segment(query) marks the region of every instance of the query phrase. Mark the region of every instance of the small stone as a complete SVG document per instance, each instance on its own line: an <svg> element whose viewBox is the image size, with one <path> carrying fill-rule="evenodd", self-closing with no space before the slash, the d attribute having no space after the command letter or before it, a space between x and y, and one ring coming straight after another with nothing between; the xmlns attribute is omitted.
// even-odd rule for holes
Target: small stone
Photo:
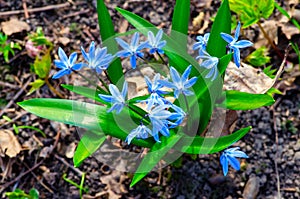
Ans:
<svg viewBox="0 0 300 199"><path fill-rule="evenodd" d="M209 183L211 183L212 185L223 184L221 183L225 182L226 178L225 176L219 174L214 176L213 176L208 179Z"/></svg>
<svg viewBox="0 0 300 199"><path fill-rule="evenodd" d="M296 144L296 145L293 146L293 149L296 151L300 151L300 140L298 140Z"/></svg>
<svg viewBox="0 0 300 199"><path fill-rule="evenodd" d="M264 175L260 178L260 182L262 185L266 183L267 181L267 177L268 176Z"/></svg>
<svg viewBox="0 0 300 199"><path fill-rule="evenodd" d="M259 191L259 183L260 179L257 177L251 177L248 181L244 189L243 194L244 199L255 199Z"/></svg>
<svg viewBox="0 0 300 199"><path fill-rule="evenodd" d="M283 138L279 138L278 140L278 144L282 144L284 141L284 139Z"/></svg>
<svg viewBox="0 0 300 199"><path fill-rule="evenodd" d="M290 179L288 179L284 182L289 185L293 184L293 181Z"/></svg>

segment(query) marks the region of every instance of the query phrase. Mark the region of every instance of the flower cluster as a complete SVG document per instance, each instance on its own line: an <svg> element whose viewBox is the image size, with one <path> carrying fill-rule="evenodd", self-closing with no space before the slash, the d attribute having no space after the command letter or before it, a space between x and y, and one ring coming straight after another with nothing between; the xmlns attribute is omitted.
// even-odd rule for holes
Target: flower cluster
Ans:
<svg viewBox="0 0 300 199"><path fill-rule="evenodd" d="M159 133L165 136L169 136L170 134L169 130L176 127L181 124L187 114L179 107L174 104L168 100L163 97L167 92L161 89L164 87L173 89L174 93L174 98L178 98L180 94L188 96L194 94L191 90L187 90L191 87L196 83L198 77L194 77L188 80L191 70L191 66L188 66L181 77L176 69L171 66L170 71L172 82L165 80L160 79L160 74L156 74L152 82L146 75L145 79L150 94L148 98L144 100L137 101L137 103L146 103L148 112L143 119L148 118L150 122L152 128L151 129L143 124L143 120L137 128L132 130L126 139L126 141L129 145L133 138L137 138L146 139L150 134L156 140L154 141L160 142L159 137ZM112 103L112 107L107 111L110 112L116 110L117 113L120 113L122 109L126 104L126 99L127 85L126 80L123 87L121 94L115 85L110 84L109 88L111 95L99 94L99 97L103 100L107 102Z"/></svg>
<svg viewBox="0 0 300 199"><path fill-rule="evenodd" d="M181 94L186 101L186 96L194 95L194 92L190 89L197 81L198 77L193 77L189 79L192 69L192 65L188 65L181 75L174 67L170 66L170 75L171 79L163 79L158 72L151 81L146 75L145 80L149 94L147 99L143 100L137 100L136 103L146 103L146 113L142 118L139 125L129 133L125 141L129 144L135 139L146 139L151 135L156 142L160 142L160 135L169 137L171 128L176 128L181 124L188 114L180 107L165 98L166 95L170 94L172 89L175 99L178 99ZM160 56L165 53L163 49L167 42L162 39L163 35L163 31L159 30L155 36L153 32L149 31L147 40L140 42L140 36L138 32L134 33L129 44L121 38L115 38L122 49L114 55L108 53L107 48L96 47L94 41L89 45L89 51L85 51L81 46L81 52L85 62L76 63L78 53L74 52L68 57L60 47L58 51L59 60L55 60L54 64L61 70L53 76L53 80L69 74L74 71L79 70L83 67L87 67L98 74L107 69L112 61L116 57L125 58L129 58L131 66L134 70L137 66L137 59L144 59L144 54L143 50L147 49L150 54L156 53ZM201 59L200 66L208 70L206 77L213 81L219 76L218 68L219 58L211 56L206 50L210 34L207 33L203 36L196 37L198 41L193 45L193 49L198 51L197 60ZM115 85L111 84L107 87L109 94L99 94L99 98L112 105L106 112L115 111L118 115L126 105L131 108L127 100L128 83L125 81L121 92ZM234 37L225 33L221 33L221 36L228 44L229 53L233 52L234 61L238 68L240 65L240 48L248 47L252 45L251 41L243 40L238 41L240 30L240 24L239 22ZM240 165L236 157L243 158L247 158L247 155L236 147L224 151L220 158L224 175L227 175L229 163L236 170L240 170ZM186 102L186 109L189 110L187 101Z"/></svg>
<svg viewBox="0 0 300 199"><path fill-rule="evenodd" d="M211 82L217 78L218 74L218 67L219 59L210 55L209 54L206 50L206 47L209 39L210 33L207 33L203 36L198 36L195 38L199 41L193 45L193 50L199 50L199 55L195 58L197 59L201 59L202 61L199 66L206 68L204 69L207 69L211 71L204 77L207 78L211 78ZM238 39L240 32L241 25L242 24L238 23L235 33L234 37L226 33L221 33L221 37L229 44L227 46L229 50L229 53L233 52L233 55L234 61L237 67L240 67L240 48L244 48L249 47L253 45L253 43L247 40L242 40L238 41Z"/></svg>

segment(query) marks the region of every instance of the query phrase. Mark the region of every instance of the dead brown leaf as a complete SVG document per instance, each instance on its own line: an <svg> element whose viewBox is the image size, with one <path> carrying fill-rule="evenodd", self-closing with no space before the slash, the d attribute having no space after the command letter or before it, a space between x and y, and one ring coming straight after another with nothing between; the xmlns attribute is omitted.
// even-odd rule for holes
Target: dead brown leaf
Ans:
<svg viewBox="0 0 300 199"><path fill-rule="evenodd" d="M4 22L1 23L1 27L4 34L8 35L8 36L13 34L16 33L22 32L23 30L28 31L30 30L30 27L26 22L18 20L17 18L11 18L10 21Z"/></svg>
<svg viewBox="0 0 300 199"><path fill-rule="evenodd" d="M242 62L242 67L238 68L236 66L233 62L230 62L226 71L226 73L224 81L224 89L227 90L236 90L244 92L255 93L255 94L264 93L270 89L273 85L275 81L263 73L262 69L257 69L247 64L243 63Z"/></svg>
<svg viewBox="0 0 300 199"><path fill-rule="evenodd" d="M22 149L22 148L18 140L12 131L8 130L0 130L0 153L4 153L5 154L11 158L16 156Z"/></svg>

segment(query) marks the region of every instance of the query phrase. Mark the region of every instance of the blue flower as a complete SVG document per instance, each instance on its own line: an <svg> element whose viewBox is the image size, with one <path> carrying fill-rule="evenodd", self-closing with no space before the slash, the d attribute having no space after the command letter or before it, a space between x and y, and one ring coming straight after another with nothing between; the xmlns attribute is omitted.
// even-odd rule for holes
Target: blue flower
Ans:
<svg viewBox="0 0 300 199"><path fill-rule="evenodd" d="M113 104L112 107L106 112L112 112L110 111L116 110L116 112L117 114L121 112L121 111L125 105L125 99L127 94L128 86L127 82L125 81L123 85L123 88L121 94L120 92L116 86L112 84L109 85L109 90L111 94L111 96L109 95L99 94L99 97L103 100L105 101Z"/></svg>
<svg viewBox="0 0 300 199"><path fill-rule="evenodd" d="M103 71L101 70L106 70L108 67L113 58L114 57L110 54L107 54L107 49L106 47L102 48L97 47L95 50L95 45L94 40L92 43L91 41L88 54L81 46L81 51L84 58L88 63L88 67L92 69L96 70L97 73L101 73Z"/></svg>
<svg viewBox="0 0 300 199"><path fill-rule="evenodd" d="M175 120L175 121L168 124L172 124L168 127L170 128L174 128L178 126L182 123L185 118L187 114L178 106L174 105L176 104L171 104L171 107L175 112L167 119L171 120Z"/></svg>
<svg viewBox="0 0 300 199"><path fill-rule="evenodd" d="M222 154L220 158L220 162L222 166L223 170L224 177L225 176L226 176L228 172L228 162L235 170L239 170L240 168L240 164L236 157L241 158L248 158L248 157L244 152L237 150L240 148L238 147L233 147L235 148L226 149Z"/></svg>
<svg viewBox="0 0 300 199"><path fill-rule="evenodd" d="M160 142L159 137L159 132L164 136L168 136L170 135L168 125L170 122L167 120L175 113L171 113L171 112L167 110L170 106L171 105L160 105L151 110L148 116L151 122L153 128L152 129L152 136L154 137L155 141Z"/></svg>
<svg viewBox="0 0 300 199"><path fill-rule="evenodd" d="M148 42L149 40L147 47L148 48L150 48L149 52L151 53L149 54L154 54L156 52L160 53L158 54L162 54L165 52L161 49L166 45L166 41L165 40L161 41L163 35L163 31L161 28L156 35L155 37L153 33L154 32L149 31L148 34Z"/></svg>
<svg viewBox="0 0 300 199"><path fill-rule="evenodd" d="M168 102L164 97L163 99L162 94L166 94L168 92L160 90L163 86L159 83L160 78L160 74L158 72L154 77L152 83L151 80L146 76L145 75L145 80L148 87L148 91L150 94L149 99L138 101L142 103L148 103L147 108L148 112L154 105L163 105L167 102Z"/></svg>
<svg viewBox="0 0 300 199"><path fill-rule="evenodd" d="M135 136L138 139L147 139L149 134L152 134L151 130L149 128L142 124L140 124L137 128L133 129L130 133L126 138L125 143L126 141L129 145Z"/></svg>
<svg viewBox="0 0 300 199"><path fill-rule="evenodd" d="M115 55L118 57L130 57L130 62L133 69L137 68L136 67L136 60L139 56L141 58L145 55L140 51L148 46L148 42L144 42L140 44L139 43L139 34L137 31L133 36L130 45L123 40L119 38L116 38L117 43L124 49L120 51Z"/></svg>
<svg viewBox="0 0 300 199"><path fill-rule="evenodd" d="M83 65L83 63L75 63L77 59L77 53L75 52L72 53L69 58L67 56L64 51L61 47L59 47L58 52L58 53L60 60L54 60L54 64L55 64L57 68L61 69L60 71L55 74L52 78L55 79L57 79L65 75L67 75L71 74L72 70L80 70Z"/></svg>
<svg viewBox="0 0 300 199"><path fill-rule="evenodd" d="M181 93L187 96L195 94L191 91L187 89L189 88L195 84L197 80L197 77L194 77L189 80L188 81L188 77L190 74L192 66L190 65L189 65L180 78L180 76L176 69L173 67L170 68L170 74L173 82L171 82L164 80L159 80L160 83L164 86L169 88L174 89L174 97L177 98L178 98L179 94L181 94Z"/></svg>
<svg viewBox="0 0 300 199"><path fill-rule="evenodd" d="M240 22L239 22L237 27L235 33L234 37L226 33L221 33L221 37L228 43L228 46L230 50L230 52L233 51L234 55L233 54L234 60L234 61L237 67L240 67L240 52L239 48L244 48L249 47L253 45L253 43L247 40L242 40L238 41L238 38L240 33L240 29L241 25Z"/></svg>
<svg viewBox="0 0 300 199"><path fill-rule="evenodd" d="M198 36L195 38L199 41L197 42L193 45L193 50L195 50L199 49L199 53L205 50L206 50L207 43L209 39L210 33L206 33L206 34L203 35L205 36Z"/></svg>
<svg viewBox="0 0 300 199"><path fill-rule="evenodd" d="M159 90L164 86L159 83L160 78L160 74L158 72L154 77L152 82L149 78L150 77L145 76L145 80L148 88L149 93L156 93L160 95L168 93L165 91Z"/></svg>
<svg viewBox="0 0 300 199"><path fill-rule="evenodd" d="M211 71L204 77L207 78L211 78L211 81L215 80L218 75L218 67L219 59L217 57L213 57L209 55L206 51L202 51L202 53L198 54L200 55L195 58L198 59L203 59L203 60L200 65L200 66L205 68L209 70Z"/></svg>

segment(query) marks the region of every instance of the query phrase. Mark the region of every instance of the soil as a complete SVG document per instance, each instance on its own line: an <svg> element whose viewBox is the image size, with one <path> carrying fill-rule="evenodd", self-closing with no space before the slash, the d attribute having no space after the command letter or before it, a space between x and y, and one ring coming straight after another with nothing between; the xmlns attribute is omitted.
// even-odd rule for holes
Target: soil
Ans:
<svg viewBox="0 0 300 199"><path fill-rule="evenodd" d="M236 129L251 125L253 129L236 144L250 157L241 161L241 171L231 169L226 177L223 176L219 159L220 154L191 156L183 154L181 162L171 165L159 171L153 171L133 188L129 187L132 178L132 174L114 170L94 156L87 158L79 168L74 168L72 158L68 155L79 142L79 136L75 127L62 124L37 117L22 110L16 103L28 99L57 97L46 85L31 95L26 95L30 87L25 87L25 92L18 93L25 83L37 78L31 71L30 66L34 60L27 55L24 45L28 32L35 32L38 26L42 27L45 34L55 45L51 57L56 58L59 45L69 54L74 51L80 52L80 46L88 47L91 41L100 42L99 30L95 5L95 1L72 1L67 7L39 12L29 13L29 18L25 18L24 14L16 14L4 16L0 16L0 22L8 21L10 17L16 17L30 26L30 31L24 31L11 35L9 39L23 44L22 50L18 50L7 65L0 55L0 82L4 82L10 85L0 85L0 105L3 115L13 119L13 123L0 120L0 129L7 129L14 130L12 124L33 126L40 129L46 133L46 137L29 129L22 129L16 137L23 146L28 146L28 150L23 150L14 158L0 157L1 175L0 189L3 199L6 193L18 188L28 192L33 187L38 190L41 198L80 198L79 189L63 179L63 175L79 184L82 172L86 174L84 185L88 188L88 192L84 194L83 198L174 198L182 199L187 198L243 198L243 192L245 198L279 198L279 191L282 198L300 198L300 136L299 132L300 96L299 76L290 81L291 73L285 72L282 77L280 88L284 95L275 95L276 103L271 107L265 107L251 111L239 111ZM126 31L132 28L113 8L117 6L140 15L158 27L169 29L171 26L172 14L175 1L107 0L106 4L115 23L116 31ZM191 0L191 18L196 17L200 11L208 12L213 16L220 4L220 1L212 1L211 6L206 8L207 1L203 0L197 1ZM60 0L42 0L38 1L26 1L27 9L61 4L67 2ZM16 10L23 10L22 1L0 1L0 12ZM60 87L60 83L71 83L76 80L75 74L71 76L57 80L50 80L51 84L65 96L72 96L69 92ZM280 60L273 51L271 55L273 65L277 67ZM189 30L191 37L196 37L191 23ZM287 41L281 43L280 51L284 52ZM50 74L54 74L56 70L53 64ZM12 106L5 107L11 100ZM210 21L207 30L210 30ZM287 60L292 62L296 60Z"/></svg>

